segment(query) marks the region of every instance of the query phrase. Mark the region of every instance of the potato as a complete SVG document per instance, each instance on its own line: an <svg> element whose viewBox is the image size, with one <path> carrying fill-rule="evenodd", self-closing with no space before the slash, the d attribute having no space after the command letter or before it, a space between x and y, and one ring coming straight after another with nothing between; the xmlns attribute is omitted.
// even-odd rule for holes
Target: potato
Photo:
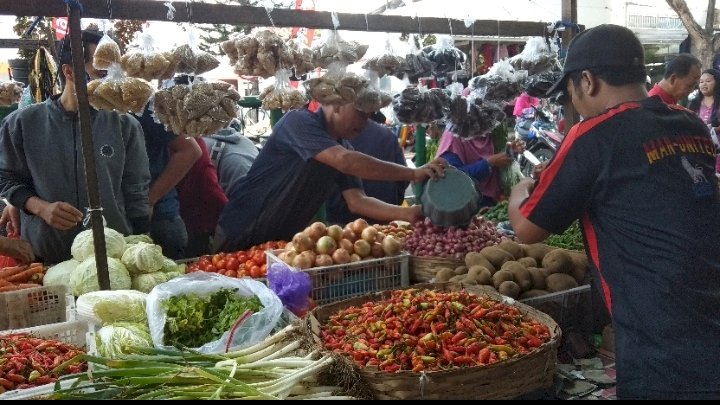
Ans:
<svg viewBox="0 0 720 405"><path fill-rule="evenodd" d="M546 279L547 290L551 292L555 292L562 291L577 287L578 285L575 279L571 276L567 274L563 273L554 273L549 275Z"/></svg>
<svg viewBox="0 0 720 405"><path fill-rule="evenodd" d="M461 274L463 275L456 275L452 277L447 281L451 282L461 282L468 276L465 274Z"/></svg>
<svg viewBox="0 0 720 405"><path fill-rule="evenodd" d="M548 294L549 294L549 292L545 290L541 289L532 289L522 293L519 297L520 300L542 296Z"/></svg>
<svg viewBox="0 0 720 405"><path fill-rule="evenodd" d="M505 262L510 261L515 259L511 254L500 248L496 246L490 246L482 249L480 253L496 268L500 268Z"/></svg>
<svg viewBox="0 0 720 405"><path fill-rule="evenodd" d="M499 285L498 291L503 295L516 299L518 298L520 294L521 288L518 284L512 281L504 281Z"/></svg>
<svg viewBox="0 0 720 405"><path fill-rule="evenodd" d="M589 264L587 256L584 252L579 252L567 251L567 252L571 259L572 263L572 269L570 273L575 279L578 283L582 283L585 279Z"/></svg>
<svg viewBox="0 0 720 405"><path fill-rule="evenodd" d="M519 244L510 240L506 240L497 245L497 247L504 250L512 255L516 259L525 256L523 249Z"/></svg>
<svg viewBox="0 0 720 405"><path fill-rule="evenodd" d="M507 281L514 281L514 275L508 270L498 270L492 277L493 285L497 290L502 283L502 282Z"/></svg>
<svg viewBox="0 0 720 405"><path fill-rule="evenodd" d="M537 267L538 263L534 258L530 257L522 257L516 260L516 261L522 264L527 268L533 267Z"/></svg>
<svg viewBox="0 0 720 405"><path fill-rule="evenodd" d="M454 269L454 274L459 275L467 274L468 271L468 267L466 266L459 266Z"/></svg>
<svg viewBox="0 0 720 405"><path fill-rule="evenodd" d="M492 284L492 275L489 269L483 266L475 265L468 270L468 279L472 278L479 284L483 284L485 285Z"/></svg>
<svg viewBox="0 0 720 405"><path fill-rule="evenodd" d="M465 259L465 263L468 268L472 267L474 265L478 265L486 267L493 274L496 270L495 266L489 261L479 252L471 252L466 254Z"/></svg>
<svg viewBox="0 0 720 405"><path fill-rule="evenodd" d="M531 257L535 259L538 264L542 263L544 256L550 251L555 249L551 247L540 243L535 243L537 244L522 245L526 257Z"/></svg>
<svg viewBox="0 0 720 405"><path fill-rule="evenodd" d="M542 261L542 267L547 268L550 274L555 273L563 273L568 274L572 271L573 265L572 259L569 254L565 251L561 249L556 249L551 251L546 254Z"/></svg>
<svg viewBox="0 0 720 405"><path fill-rule="evenodd" d="M528 270L532 283L532 288L542 290L546 288L546 281L545 279L547 275L546 273L542 271L544 269L539 269L535 267L529 267Z"/></svg>
<svg viewBox="0 0 720 405"><path fill-rule="evenodd" d="M528 271L527 268L520 263L516 261L509 261L504 263L500 270L505 270L509 271L513 274L515 282L521 287L522 291L529 290L532 286L532 280Z"/></svg>
<svg viewBox="0 0 720 405"><path fill-rule="evenodd" d="M436 273L435 278L435 282L446 282L450 280L455 275L452 269L448 268L440 268Z"/></svg>

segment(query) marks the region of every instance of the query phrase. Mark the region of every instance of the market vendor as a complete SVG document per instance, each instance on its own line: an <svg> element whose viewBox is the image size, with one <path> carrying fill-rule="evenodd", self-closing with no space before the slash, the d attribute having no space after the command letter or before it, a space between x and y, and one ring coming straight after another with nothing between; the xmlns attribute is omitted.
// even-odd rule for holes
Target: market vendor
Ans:
<svg viewBox="0 0 720 405"><path fill-rule="evenodd" d="M625 27L606 24L578 33L569 45L562 78L552 90L566 90L576 110L584 119L570 129L555 157L540 175L538 181L526 178L513 188L508 211L516 236L525 243L542 242L550 233L561 234L576 220L580 219L591 270L611 316L615 335L618 399L715 399L720 397L720 229L720 193L715 175L715 149L706 126L692 111L665 104L659 97L648 97L645 87L644 49L633 32Z"/></svg>
<svg viewBox="0 0 720 405"><path fill-rule="evenodd" d="M61 262L71 257L70 247L76 235L83 230L83 219L88 206L86 180L78 118L78 106L69 37L64 42L60 52L60 66L59 79L63 89L61 94L14 112L4 119L0 130L0 192L20 213L21 237L30 242L38 259L48 264ZM145 233L149 227L148 189L150 178L149 166L141 126L136 120L127 114L103 110L92 110L90 115L96 160L98 184L103 216L110 228L127 235ZM105 73L92 68L93 53L102 35L95 32L83 31L82 36L86 72L91 79L102 77Z"/></svg>
<svg viewBox="0 0 720 405"><path fill-rule="evenodd" d="M697 87L701 75L702 65L699 59L693 55L686 53L681 53L668 62L665 69L663 79L652 87L648 92L649 96L658 96L667 104L676 104L682 100L686 99Z"/></svg>
<svg viewBox="0 0 720 405"><path fill-rule="evenodd" d="M359 111L354 102L338 105L323 105L316 113L304 108L290 111L276 124L270 137L245 177L230 187L229 201L222 213L216 233L214 247L220 251L234 251L272 240L290 240L294 234L304 229L336 186L340 188L344 199L353 214L384 222L394 220L416 221L422 217L420 206L404 207L396 206L365 196L360 178L372 180L421 182L427 179L442 176L447 163L440 158L416 169L380 160L352 150L347 140L357 136L366 126L373 111Z"/></svg>

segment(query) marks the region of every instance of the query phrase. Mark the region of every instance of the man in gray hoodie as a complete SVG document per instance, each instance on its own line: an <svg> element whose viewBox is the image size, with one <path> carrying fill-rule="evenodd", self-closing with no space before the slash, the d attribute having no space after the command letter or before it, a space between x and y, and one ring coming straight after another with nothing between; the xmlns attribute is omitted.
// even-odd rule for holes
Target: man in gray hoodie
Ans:
<svg viewBox="0 0 720 405"><path fill-rule="evenodd" d="M57 263L71 258L70 248L74 238L83 228L83 217L88 206L86 182L78 117L78 107L69 41L65 41L60 53L60 79L64 92L45 101L14 112L5 119L0 127L0 193L20 210L21 238L30 242L38 259L48 264ZM144 233L149 230L149 214L148 193L150 174L142 130L137 120L127 114L114 111L91 110L91 123L97 174L103 214L108 226L126 235ZM83 31L83 43L87 74L91 80L100 77L104 74L92 68L92 55L101 35Z"/></svg>
<svg viewBox="0 0 720 405"><path fill-rule="evenodd" d="M226 194L231 186L248 172L259 152L258 148L254 145L252 141L242 135L231 125L208 137L202 137L206 144L212 161L216 168L220 185Z"/></svg>

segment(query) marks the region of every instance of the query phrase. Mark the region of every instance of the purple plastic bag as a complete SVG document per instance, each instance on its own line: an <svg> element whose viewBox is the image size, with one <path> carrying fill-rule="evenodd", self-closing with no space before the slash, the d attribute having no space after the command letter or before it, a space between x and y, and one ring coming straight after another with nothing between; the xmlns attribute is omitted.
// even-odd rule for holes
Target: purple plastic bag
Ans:
<svg viewBox="0 0 720 405"><path fill-rule="evenodd" d="M276 293L285 307L294 312L302 312L308 309L309 305L308 298L312 288L312 284L309 275L305 272L293 270L284 263L277 262L270 265L267 273L267 277L269 288Z"/></svg>

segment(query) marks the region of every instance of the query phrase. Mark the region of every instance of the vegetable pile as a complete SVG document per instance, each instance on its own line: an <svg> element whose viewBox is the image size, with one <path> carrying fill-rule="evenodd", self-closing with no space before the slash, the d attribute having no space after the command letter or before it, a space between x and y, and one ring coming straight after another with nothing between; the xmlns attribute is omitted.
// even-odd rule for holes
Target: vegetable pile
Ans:
<svg viewBox="0 0 720 405"><path fill-rule="evenodd" d="M76 362L65 367L58 367L84 353L81 349L74 346L55 340L36 338L24 332L0 336L0 393L8 390L28 388L57 381L58 377L63 374L72 374L81 372L87 369L86 364L82 362Z"/></svg>
<svg viewBox="0 0 720 405"><path fill-rule="evenodd" d="M582 234L580 228L579 221L575 221L566 230L562 235L552 235L546 239L545 243L550 246L572 250L580 251L585 249Z"/></svg>
<svg viewBox="0 0 720 405"><path fill-rule="evenodd" d="M413 256L430 257L439 257L462 260L467 252L479 251L485 247L500 244L502 235L497 231L494 224L480 217L475 217L466 229L454 227L444 228L432 224L428 218L415 224L413 234L407 237L405 241L405 247Z"/></svg>
<svg viewBox="0 0 720 405"><path fill-rule="evenodd" d="M359 307L352 306L341 310L331 316L320 332L325 349L350 357L358 367L377 367L380 371L391 372L410 370L414 372L446 370L459 367L482 366L524 355L550 341L549 327L533 319L528 319L516 308L491 299L470 294L464 291L456 292L439 292L428 290L409 289L394 291L389 299L375 302L368 302Z"/></svg>
<svg viewBox="0 0 720 405"><path fill-rule="evenodd" d="M64 377L63 380L73 380L74 384L68 388L57 390L49 396L53 399L271 399L353 399L345 396L334 396L341 388L333 386L319 386L316 381L320 372L334 361L328 356L320 357L315 351L306 356L298 351L301 343L290 338L299 332L295 327L288 327L251 347L234 352L219 354L204 354L188 351L168 351L150 348L132 348L130 355L112 359L85 355L88 362L99 365L90 373ZM93 386L88 390L87 383Z"/></svg>
<svg viewBox="0 0 720 405"><path fill-rule="evenodd" d="M188 273L200 271L213 272L230 277L235 277L240 278L244 277L261 278L265 277L267 268L265 250L283 249L288 242L282 241L270 241L259 245L253 246L249 249L228 253L217 253L214 255L207 255L201 256L199 260L193 263L188 266Z"/></svg>
<svg viewBox="0 0 720 405"><path fill-rule="evenodd" d="M509 220L508 211L508 201L502 201L497 204L484 213L483 216L486 220L497 223Z"/></svg>
<svg viewBox="0 0 720 405"><path fill-rule="evenodd" d="M164 331L165 344L180 347L198 347L218 339L228 330L251 314L262 309L263 307L258 297L244 297L236 294L234 290L225 288L218 291L207 297L202 297L195 294L172 296L162 303L167 315Z"/></svg>
<svg viewBox="0 0 720 405"><path fill-rule="evenodd" d="M33 263L28 265L20 265L2 268L0 270L0 292L13 291L41 286L44 276L45 268L42 263Z"/></svg>

